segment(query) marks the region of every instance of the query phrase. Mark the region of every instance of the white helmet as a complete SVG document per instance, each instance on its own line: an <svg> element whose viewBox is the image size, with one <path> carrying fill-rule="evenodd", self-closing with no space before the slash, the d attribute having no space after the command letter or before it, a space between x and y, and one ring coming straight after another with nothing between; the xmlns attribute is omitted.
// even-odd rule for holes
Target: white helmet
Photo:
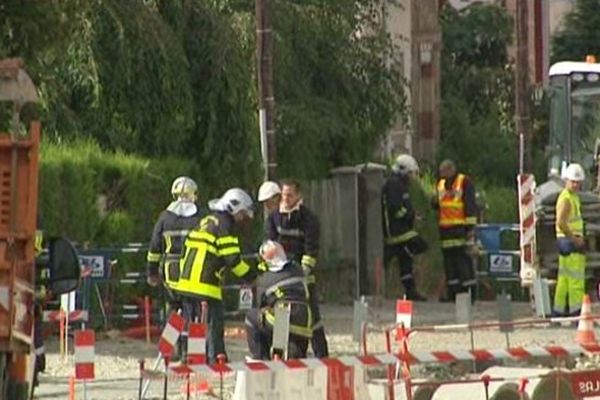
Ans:
<svg viewBox="0 0 600 400"><path fill-rule="evenodd" d="M171 189L171 193L174 199L184 198L193 201L196 199L196 194L198 188L196 182L192 179L186 176L180 176L175 179L172 184Z"/></svg>
<svg viewBox="0 0 600 400"><path fill-rule="evenodd" d="M392 171L398 174L405 175L411 172L419 172L419 166L415 158L410 155L406 154L400 154L395 160L392 166Z"/></svg>
<svg viewBox="0 0 600 400"><path fill-rule="evenodd" d="M220 198L209 201L209 209L217 211L223 211L229 213L230 215L234 215L240 212L245 212L251 219L253 216L253 202L251 197L243 190L239 188L233 188L226 191L224 195Z"/></svg>
<svg viewBox="0 0 600 400"><path fill-rule="evenodd" d="M280 243L271 240L267 240L260 246L259 253L260 256L265 262L268 266L270 271L277 272L284 268L288 261L285 251L283 247Z"/></svg>
<svg viewBox="0 0 600 400"><path fill-rule="evenodd" d="M585 174L584 170L581 165L576 163L571 163L566 169L563 178L567 180L578 182L584 181L585 179Z"/></svg>
<svg viewBox="0 0 600 400"><path fill-rule="evenodd" d="M257 200L261 202L268 200L277 195L281 194L281 189L277 183L272 181L264 181L259 188Z"/></svg>

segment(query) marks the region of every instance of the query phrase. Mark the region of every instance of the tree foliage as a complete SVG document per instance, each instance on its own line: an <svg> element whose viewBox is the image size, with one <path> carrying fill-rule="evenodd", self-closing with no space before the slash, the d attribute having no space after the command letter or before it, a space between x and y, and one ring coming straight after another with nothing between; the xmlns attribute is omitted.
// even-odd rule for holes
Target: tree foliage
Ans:
<svg viewBox="0 0 600 400"><path fill-rule="evenodd" d="M275 16L279 22L276 27L280 35L276 43L276 95L278 99L280 153L282 158L304 162L307 167L306 176L317 176L332 167L348 163L352 164L369 160L373 155L373 149L405 107L403 85L400 75L388 67L396 62L396 54L382 28L372 1L329 0L298 3L291 1L278 1ZM286 173L294 172L294 165L288 163Z"/></svg>
<svg viewBox="0 0 600 400"><path fill-rule="evenodd" d="M493 182L508 184L513 184L517 165L516 151L517 143L513 128L513 77L506 50L512 39L512 21L506 10L498 6L476 4L459 11L447 6L443 11L441 17L443 33L442 74L442 136L440 158L454 158L463 170Z"/></svg>
<svg viewBox="0 0 600 400"><path fill-rule="evenodd" d="M567 60L574 61L583 61L586 55L590 54L600 56L600 0L577 0L571 13L567 14L564 24L563 29L554 35L552 39L552 62L563 61Z"/></svg>
<svg viewBox="0 0 600 400"><path fill-rule="evenodd" d="M252 0L207 1L199 0L53 0L28 2L10 0L0 5L0 56L22 56L39 89L46 137L58 143L91 138L103 148L154 157L175 156L191 159L206 168L199 180L208 185L222 187L257 181L260 171L254 45L255 41L254 4ZM282 174L309 177L323 176L333 166L365 160L371 157L377 144L404 108L404 89L400 78L388 66L394 63L394 51L377 18L377 0L319 0L301 1L279 0L274 2L275 54L274 60L279 160Z"/></svg>

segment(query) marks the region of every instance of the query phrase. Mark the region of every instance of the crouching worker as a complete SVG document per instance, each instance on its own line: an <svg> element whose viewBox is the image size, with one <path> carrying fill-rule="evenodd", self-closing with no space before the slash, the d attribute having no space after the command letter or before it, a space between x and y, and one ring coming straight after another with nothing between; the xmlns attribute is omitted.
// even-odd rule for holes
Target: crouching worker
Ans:
<svg viewBox="0 0 600 400"><path fill-rule="evenodd" d="M252 309L247 313L245 322L246 326L248 345L253 359L260 360L270 359L270 351L273 339L273 327L275 323L275 307L289 305L290 310L288 352L286 358L305 358L309 341L312 335L312 320L309 303L309 294L303 270L301 266L292 260L288 260L282 245L276 241L267 240L260 248L259 253L266 266L266 272L257 279L256 284L258 308Z"/></svg>

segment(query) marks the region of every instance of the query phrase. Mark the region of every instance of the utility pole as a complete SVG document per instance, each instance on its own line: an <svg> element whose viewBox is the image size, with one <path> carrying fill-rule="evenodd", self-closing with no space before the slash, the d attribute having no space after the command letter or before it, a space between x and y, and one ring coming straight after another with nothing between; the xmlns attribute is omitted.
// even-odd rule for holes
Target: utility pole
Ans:
<svg viewBox="0 0 600 400"><path fill-rule="evenodd" d="M275 114L274 115L275 103L273 81L273 42L272 19L272 0L255 0L256 32L256 50L259 105L259 118L261 141L261 148L266 179L274 179L276 175L277 163L276 159Z"/></svg>
<svg viewBox="0 0 600 400"><path fill-rule="evenodd" d="M530 115L529 111L530 101L529 58L528 35L528 4L529 0L516 0L516 59L515 82L515 121L516 133L520 138L522 134L524 141L522 150L520 168L527 172L531 172L532 168L532 135Z"/></svg>

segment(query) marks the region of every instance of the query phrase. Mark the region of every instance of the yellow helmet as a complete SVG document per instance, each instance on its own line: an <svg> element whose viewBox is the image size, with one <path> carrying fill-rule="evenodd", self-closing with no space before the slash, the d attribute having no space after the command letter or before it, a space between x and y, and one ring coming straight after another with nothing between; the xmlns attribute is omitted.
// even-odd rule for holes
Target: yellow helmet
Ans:
<svg viewBox="0 0 600 400"><path fill-rule="evenodd" d="M196 182L192 179L186 176L180 176L173 181L171 188L171 194L175 200L180 199L184 199L192 201L196 201L197 190L198 188Z"/></svg>

